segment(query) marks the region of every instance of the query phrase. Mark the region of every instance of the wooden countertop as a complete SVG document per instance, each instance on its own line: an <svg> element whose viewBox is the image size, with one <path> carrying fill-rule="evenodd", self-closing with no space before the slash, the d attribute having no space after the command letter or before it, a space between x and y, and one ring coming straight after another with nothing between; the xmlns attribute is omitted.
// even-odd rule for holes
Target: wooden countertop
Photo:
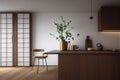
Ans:
<svg viewBox="0 0 120 80"><path fill-rule="evenodd" d="M70 50L66 51L57 50L53 50L51 51L46 52L43 54L119 54L120 52L109 51L105 50L107 51L96 51L98 50L94 51L90 51L78 50L74 51Z"/></svg>

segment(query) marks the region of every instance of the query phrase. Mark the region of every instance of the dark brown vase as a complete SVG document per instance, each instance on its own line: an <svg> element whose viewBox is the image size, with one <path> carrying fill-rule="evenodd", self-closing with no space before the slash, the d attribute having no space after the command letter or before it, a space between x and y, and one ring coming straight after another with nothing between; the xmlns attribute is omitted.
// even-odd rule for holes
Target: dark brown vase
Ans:
<svg viewBox="0 0 120 80"><path fill-rule="evenodd" d="M60 50L65 51L67 50L67 42L64 40L63 39L60 43Z"/></svg>

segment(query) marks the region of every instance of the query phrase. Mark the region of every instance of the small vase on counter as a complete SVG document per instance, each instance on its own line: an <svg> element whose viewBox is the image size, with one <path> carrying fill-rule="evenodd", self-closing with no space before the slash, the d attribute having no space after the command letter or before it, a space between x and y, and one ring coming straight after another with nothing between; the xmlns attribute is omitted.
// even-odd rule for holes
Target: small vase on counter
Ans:
<svg viewBox="0 0 120 80"><path fill-rule="evenodd" d="M60 50L65 51L67 50L67 41L63 40L60 42Z"/></svg>
<svg viewBox="0 0 120 80"><path fill-rule="evenodd" d="M85 50L88 51L88 49L92 49L92 39L91 41L90 36L86 36L85 43Z"/></svg>

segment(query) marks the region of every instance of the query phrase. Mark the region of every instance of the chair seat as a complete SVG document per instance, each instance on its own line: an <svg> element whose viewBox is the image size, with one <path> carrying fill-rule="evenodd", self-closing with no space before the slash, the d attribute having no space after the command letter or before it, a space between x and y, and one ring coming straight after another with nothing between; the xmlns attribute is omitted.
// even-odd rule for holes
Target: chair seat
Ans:
<svg viewBox="0 0 120 80"><path fill-rule="evenodd" d="M47 58L47 56L36 56L33 58Z"/></svg>

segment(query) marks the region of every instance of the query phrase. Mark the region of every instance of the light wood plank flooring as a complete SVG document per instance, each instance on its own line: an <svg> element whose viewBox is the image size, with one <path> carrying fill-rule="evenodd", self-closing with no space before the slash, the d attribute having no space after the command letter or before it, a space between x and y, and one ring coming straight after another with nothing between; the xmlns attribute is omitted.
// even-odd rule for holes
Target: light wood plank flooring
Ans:
<svg viewBox="0 0 120 80"><path fill-rule="evenodd" d="M30 67L0 67L0 80L58 80L58 68L56 67L48 67L48 70L50 71L47 72L46 68L40 67L39 73L37 75L37 67L34 67L33 69Z"/></svg>

